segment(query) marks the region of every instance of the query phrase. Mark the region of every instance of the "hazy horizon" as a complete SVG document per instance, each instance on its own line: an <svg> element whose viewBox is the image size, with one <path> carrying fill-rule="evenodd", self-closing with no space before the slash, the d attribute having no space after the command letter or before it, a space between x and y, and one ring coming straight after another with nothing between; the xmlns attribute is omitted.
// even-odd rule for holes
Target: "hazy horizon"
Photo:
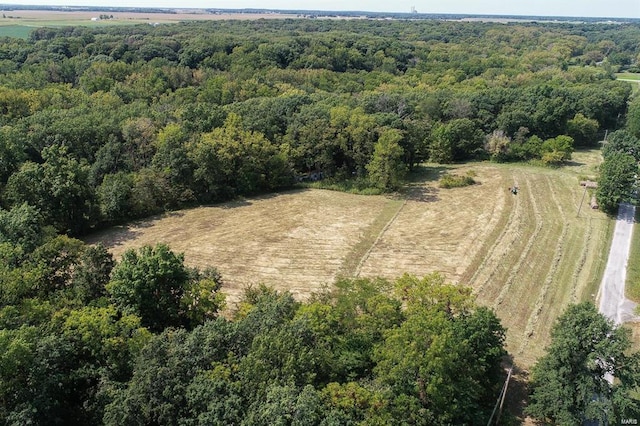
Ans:
<svg viewBox="0 0 640 426"><path fill-rule="evenodd" d="M184 0L179 2L175 0L112 0L108 2L104 0L19 0L5 3L5 5L18 6L22 5L39 6L133 7L156 8L259 9L288 10L356 11L377 12L410 12L413 6L420 13L447 14L543 16L591 17L616 18L640 18L640 0L623 0L615 2L600 0L568 0L561 2L554 0L533 0L525 4L513 1L495 0L487 0L480 3L475 0L451 0L447 2L419 2L407 0L392 3L379 1L349 0L312 0L302 3L289 0L272 0L268 2L251 0L234 1L230 0L211 1L201 0Z"/></svg>

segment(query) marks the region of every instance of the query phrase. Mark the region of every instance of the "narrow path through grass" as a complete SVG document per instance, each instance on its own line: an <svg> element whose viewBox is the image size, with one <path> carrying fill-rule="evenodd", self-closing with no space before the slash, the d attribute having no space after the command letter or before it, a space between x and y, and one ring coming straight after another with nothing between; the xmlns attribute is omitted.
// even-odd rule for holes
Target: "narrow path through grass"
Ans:
<svg viewBox="0 0 640 426"><path fill-rule="evenodd" d="M406 199L389 199L374 221L369 227L365 229L360 240L346 256L337 274L340 277L354 277L359 275L359 271L361 266L380 237L393 221L406 203Z"/></svg>

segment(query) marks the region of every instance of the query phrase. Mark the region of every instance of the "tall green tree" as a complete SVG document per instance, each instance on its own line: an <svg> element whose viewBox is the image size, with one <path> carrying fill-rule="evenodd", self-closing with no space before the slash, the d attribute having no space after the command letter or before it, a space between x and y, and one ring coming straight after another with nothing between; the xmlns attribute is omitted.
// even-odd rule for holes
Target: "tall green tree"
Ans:
<svg viewBox="0 0 640 426"><path fill-rule="evenodd" d="M570 136L564 135L560 135L558 136L544 141L541 148L542 154L542 161L546 164L561 164L571 159L574 141Z"/></svg>
<svg viewBox="0 0 640 426"><path fill-rule="evenodd" d="M567 134L574 139L576 146L589 146L594 145L597 139L599 127L597 120L585 117L583 114L579 113L574 116L574 118L567 121Z"/></svg>
<svg viewBox="0 0 640 426"><path fill-rule="evenodd" d="M201 200L208 202L226 199L242 194L248 194L277 188L291 183L292 173L285 153L266 139L263 134L242 130L240 117L235 114L230 114L227 118L223 127L202 135L190 146L189 157L195 165L194 176Z"/></svg>
<svg viewBox="0 0 640 426"><path fill-rule="evenodd" d="M435 127L431 134L430 149L430 156L431 160L439 163L450 163L455 161L459 161L475 157L483 150L484 136L473 121L467 118L460 118L451 120L445 124L441 124Z"/></svg>
<svg viewBox="0 0 640 426"><path fill-rule="evenodd" d="M189 270L184 264L184 255L173 253L165 244L159 244L154 247L146 246L137 251L132 249L125 252L121 261L113 270L111 279L106 288L114 304L125 313L138 315L142 320L142 324L153 331L162 331L167 327L194 326L191 320L205 317L204 313L192 313L200 301L215 311L210 314L215 314L221 303L215 303L219 283L212 287L207 279L200 283L197 271ZM200 292L202 283L209 291ZM208 279L219 280L219 276L213 276Z"/></svg>
<svg viewBox="0 0 640 426"><path fill-rule="evenodd" d="M36 208L25 203L13 207L7 211L0 208L0 243L7 242L20 247L24 252L29 253L33 251L38 245L42 243L47 234L44 228L42 216Z"/></svg>
<svg viewBox="0 0 640 426"><path fill-rule="evenodd" d="M386 191L393 190L399 187L402 180L406 173L406 166L403 162L404 151L399 143L402 139L402 135L400 131L393 129L384 130L374 147L373 157L366 167L369 174L370 181L377 187Z"/></svg>
<svg viewBox="0 0 640 426"><path fill-rule="evenodd" d="M585 420L604 422L610 424L620 424L622 419L635 418L640 412L640 403L633 394L640 382L640 353L629 354L629 350L631 345L629 331L621 327L617 327L598 312L592 303L586 302L571 306L558 318L551 332L551 342L546 354L533 366L530 401L526 411L531 416L541 421L565 425L583 425ZM613 375L614 379L613 383L609 382L606 375Z"/></svg>
<svg viewBox="0 0 640 426"><path fill-rule="evenodd" d="M640 139L627 130L623 129L611 133L603 147L602 152L605 158L612 153L617 152L627 154L633 156L635 160L640 162Z"/></svg>
<svg viewBox="0 0 640 426"><path fill-rule="evenodd" d="M637 138L640 138L640 99L636 96L630 104L627 112L626 123L626 128L631 134Z"/></svg>
<svg viewBox="0 0 640 426"><path fill-rule="evenodd" d="M25 202L37 208L41 213L46 223L52 225L60 232L68 232L76 234L86 231L89 226L95 223L97 210L93 188L88 184L89 172L89 166L86 161L77 159L69 155L67 147L63 145L53 145L43 149L42 154L44 162L40 164L32 162L24 163L18 172L14 173L9 179L6 189L6 197L13 204L20 204Z"/></svg>
<svg viewBox="0 0 640 426"><path fill-rule="evenodd" d="M598 182L598 187L596 191L596 195L600 208L609 213L614 213L620 203L630 199L638 170L637 160L631 155L620 152L614 152L605 156L604 162L600 166Z"/></svg>
<svg viewBox="0 0 640 426"><path fill-rule="evenodd" d="M505 330L493 312L483 308L476 308L469 289L446 284L441 275L433 274L420 279L406 274L396 282L398 294L404 297L406 305L406 320L398 327L389 330L385 335L385 341L377 349L375 356L377 363L375 370L378 380L390 387L389 397L396 417L405 419L414 424L469 424L489 419L492 397L497 392L502 377L500 362L506 353L503 347L505 335Z"/></svg>

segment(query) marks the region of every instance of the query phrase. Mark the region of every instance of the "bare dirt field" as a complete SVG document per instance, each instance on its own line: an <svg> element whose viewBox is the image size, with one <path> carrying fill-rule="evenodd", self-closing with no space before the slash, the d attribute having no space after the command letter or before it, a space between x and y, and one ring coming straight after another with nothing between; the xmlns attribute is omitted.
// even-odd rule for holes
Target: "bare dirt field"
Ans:
<svg viewBox="0 0 640 426"><path fill-rule="evenodd" d="M261 283L288 290L301 299L331 283L339 276L382 276L392 278L407 272L418 275L439 271L450 281L471 286L480 303L494 308L508 329L507 346L522 367L530 366L544 351L553 322L569 303L594 298L606 260L612 221L602 213L589 207L588 192L578 217L577 213L584 193L578 181L594 174L600 157L597 151L575 153L572 165L557 170L517 165L482 163L454 166L450 172L463 173L472 168L479 184L463 188L440 189L436 179L442 169L436 167L402 193L391 196L360 196L322 190L299 190L220 205L177 212L92 236L90 242L103 241L117 257L127 249L160 242L168 243L176 252L184 252L186 264L202 267L209 265L217 267L223 275L230 305L240 299L244 286ZM519 193L513 196L507 189L515 184L520 187Z"/></svg>

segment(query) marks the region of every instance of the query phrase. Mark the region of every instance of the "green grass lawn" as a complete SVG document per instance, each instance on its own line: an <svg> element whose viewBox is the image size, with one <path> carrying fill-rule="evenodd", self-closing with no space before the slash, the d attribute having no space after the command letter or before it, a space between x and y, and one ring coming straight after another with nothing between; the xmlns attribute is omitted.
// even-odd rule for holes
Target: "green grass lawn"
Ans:
<svg viewBox="0 0 640 426"><path fill-rule="evenodd" d="M0 37L9 37L26 39L34 28L34 27L22 25L0 25Z"/></svg>
<svg viewBox="0 0 640 426"><path fill-rule="evenodd" d="M635 80L637 80L640 84L640 73L628 73L624 72L626 73L617 73L615 74L618 79Z"/></svg>
<svg viewBox="0 0 640 426"><path fill-rule="evenodd" d="M107 23L101 22L83 22L78 20L58 21L48 21L30 22L22 25L10 24L4 24L0 19L0 37L9 37L27 39L30 33L37 28L44 27L82 26L93 26L93 27L109 25L130 25L140 23L133 21L127 21L111 22L107 21Z"/></svg>
<svg viewBox="0 0 640 426"><path fill-rule="evenodd" d="M638 221L640 218L640 212L636 212L636 223L634 226L634 233L632 239L630 254L627 268L626 285L626 297L636 302L640 302L640 238L638 238L638 232L640 232L640 225Z"/></svg>

